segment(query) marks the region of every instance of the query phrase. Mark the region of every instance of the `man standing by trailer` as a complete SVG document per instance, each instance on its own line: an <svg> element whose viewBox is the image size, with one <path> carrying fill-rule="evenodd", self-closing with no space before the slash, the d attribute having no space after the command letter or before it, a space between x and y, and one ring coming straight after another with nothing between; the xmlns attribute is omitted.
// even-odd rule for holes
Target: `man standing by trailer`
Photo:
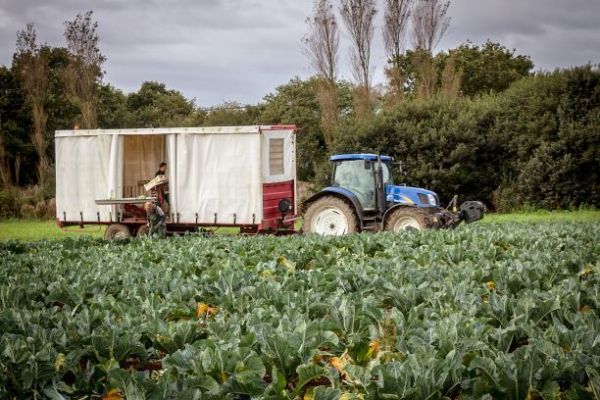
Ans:
<svg viewBox="0 0 600 400"><path fill-rule="evenodd" d="M161 208L153 202L146 202L144 205L148 221L149 230L148 234L151 236L157 235L160 238L164 238L166 235L166 223L165 225L166 218L165 214Z"/></svg>

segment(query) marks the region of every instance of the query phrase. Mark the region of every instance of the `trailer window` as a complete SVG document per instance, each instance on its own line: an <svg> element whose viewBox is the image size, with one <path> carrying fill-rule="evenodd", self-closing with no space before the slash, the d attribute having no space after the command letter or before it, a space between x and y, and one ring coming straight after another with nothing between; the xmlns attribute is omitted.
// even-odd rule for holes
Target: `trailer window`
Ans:
<svg viewBox="0 0 600 400"><path fill-rule="evenodd" d="M284 174L284 138L273 138L269 140L269 172L271 176L276 175L280 175Z"/></svg>

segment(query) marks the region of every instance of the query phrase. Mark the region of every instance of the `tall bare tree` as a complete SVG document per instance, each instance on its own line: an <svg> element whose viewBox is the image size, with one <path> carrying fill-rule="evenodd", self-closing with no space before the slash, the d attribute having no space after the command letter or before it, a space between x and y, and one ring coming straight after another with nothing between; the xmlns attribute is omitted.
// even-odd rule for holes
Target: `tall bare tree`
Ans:
<svg viewBox="0 0 600 400"><path fill-rule="evenodd" d="M337 58L339 47L339 32L336 17L330 0L314 0L313 15L307 19L309 31L303 40L305 53L309 59L312 67L320 79L316 81L316 90L321 112L321 126L326 146L330 147L333 141L333 135L338 122L338 102L336 78L337 72Z"/></svg>
<svg viewBox="0 0 600 400"><path fill-rule="evenodd" d="M440 84L439 93L444 96L450 98L455 98L460 97L463 72L459 65L457 63L456 55L450 54L447 59L443 68L440 78Z"/></svg>
<svg viewBox="0 0 600 400"><path fill-rule="evenodd" d="M386 52L391 65L386 71L392 88L396 98L401 98L403 94L404 81L400 64L400 59L404 50L406 39L406 34L412 7L413 0L385 0L385 5L383 35Z"/></svg>
<svg viewBox="0 0 600 400"><path fill-rule="evenodd" d="M412 38L415 49L421 49L430 52L437 46L449 28L450 18L448 14L448 10L450 6L450 1L438 0L417 0L412 15Z"/></svg>
<svg viewBox="0 0 600 400"><path fill-rule="evenodd" d="M318 75L326 79L332 83L336 81L337 67L337 58L339 47L339 32L335 14L330 0L314 0L313 15L307 19L309 30L308 34L303 39L305 53L308 57L312 67Z"/></svg>
<svg viewBox="0 0 600 400"><path fill-rule="evenodd" d="M45 108L48 91L48 75L49 71L48 62L37 42L37 34L33 24L27 24L25 29L17 32L16 54L15 60L19 67L21 81L27 99L32 109L33 131L31 134L31 140L38 157L38 180L41 187L45 188L48 182L49 168L50 165L47 153L46 129L48 116Z"/></svg>
<svg viewBox="0 0 600 400"><path fill-rule="evenodd" d="M351 56L351 62L354 75L359 85L365 88L368 94L370 83L370 59L371 47L374 31L374 26L373 22L377 11L375 5L375 0L341 0L340 12L345 26L353 45Z"/></svg>
<svg viewBox="0 0 600 400"><path fill-rule="evenodd" d="M394 60L398 60L403 53L406 40L406 33L411 12L413 0L385 0L384 24L383 33L385 47L388 57Z"/></svg>
<svg viewBox="0 0 600 400"><path fill-rule="evenodd" d="M97 84L103 75L101 67L106 59L100 51L98 46L99 38L97 31L98 23L92 20L93 11L89 11L83 14L78 14L73 21L66 21L64 35L67 42L67 47L71 54L71 60L65 71L64 78L67 91L71 100L79 108L81 115L81 127L85 129L96 128L97 122Z"/></svg>

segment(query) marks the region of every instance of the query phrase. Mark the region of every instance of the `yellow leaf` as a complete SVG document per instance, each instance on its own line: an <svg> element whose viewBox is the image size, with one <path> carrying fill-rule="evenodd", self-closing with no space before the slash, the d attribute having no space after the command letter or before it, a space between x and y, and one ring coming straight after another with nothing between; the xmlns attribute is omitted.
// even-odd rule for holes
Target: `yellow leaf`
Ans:
<svg viewBox="0 0 600 400"><path fill-rule="evenodd" d="M345 373L345 367L349 364L351 360L347 353L347 351L346 351L339 357L333 357L329 360L329 364L334 367L337 371L341 373Z"/></svg>
<svg viewBox="0 0 600 400"><path fill-rule="evenodd" d="M270 278L274 276L270 270L264 270L259 274L264 278Z"/></svg>
<svg viewBox="0 0 600 400"><path fill-rule="evenodd" d="M487 289L491 291L496 290L496 286L494 281L488 281L486 284Z"/></svg>
<svg viewBox="0 0 600 400"><path fill-rule="evenodd" d="M369 349L367 353L367 357L369 358L373 358L377 357L378 354L380 349L380 340L378 339L373 339L369 344Z"/></svg>
<svg viewBox="0 0 600 400"><path fill-rule="evenodd" d="M221 383L225 383L226 382L228 377L226 373L223 371L221 371L220 376Z"/></svg>
<svg viewBox="0 0 600 400"><path fill-rule="evenodd" d="M285 268L290 272L296 271L295 270L295 263L292 262L288 260L284 257L283 256L279 256L277 259L277 263Z"/></svg>
<svg viewBox="0 0 600 400"><path fill-rule="evenodd" d="M196 314L196 318L200 318L205 315L213 315L217 314L218 310L218 309L209 305L205 303L197 303Z"/></svg>
<svg viewBox="0 0 600 400"><path fill-rule="evenodd" d="M124 398L124 397L120 389L116 388L112 389L105 394L102 398L102 400L119 400Z"/></svg>
<svg viewBox="0 0 600 400"><path fill-rule="evenodd" d="M591 266L590 265L586 265L579 273L580 278L581 277L585 277L593 273L593 270Z"/></svg>
<svg viewBox="0 0 600 400"><path fill-rule="evenodd" d="M205 314L206 314L207 311L209 307L206 303L197 303L196 313L196 317L199 318Z"/></svg>
<svg viewBox="0 0 600 400"><path fill-rule="evenodd" d="M315 399L314 395L314 391L313 388L311 388L304 394L303 399L304 400L313 400Z"/></svg>
<svg viewBox="0 0 600 400"><path fill-rule="evenodd" d="M591 311L591 308L587 305L583 305L579 308L579 312L587 312Z"/></svg>
<svg viewBox="0 0 600 400"><path fill-rule="evenodd" d="M338 357L332 357L329 361L330 364L337 370L341 372L342 368L342 362L340 358Z"/></svg>
<svg viewBox="0 0 600 400"><path fill-rule="evenodd" d="M63 353L59 353L56 358L54 364L55 371L57 371L58 372L65 362L65 357Z"/></svg>

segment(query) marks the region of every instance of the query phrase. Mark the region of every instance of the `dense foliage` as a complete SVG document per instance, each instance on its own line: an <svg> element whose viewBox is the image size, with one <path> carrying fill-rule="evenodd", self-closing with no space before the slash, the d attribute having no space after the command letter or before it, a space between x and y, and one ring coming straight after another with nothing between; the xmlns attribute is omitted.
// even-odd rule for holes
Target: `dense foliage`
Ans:
<svg viewBox="0 0 600 400"><path fill-rule="evenodd" d="M1 242L0 255L4 279L0 281L0 398L79 398L83 395L105 395L109 398L285 399L290 398L319 399L554 398L591 399L600 395L600 249L597 245L600 229L596 223L524 224L466 226L453 231L436 231L407 235L379 234L330 238L310 237L278 238L182 237L163 241L141 240L119 243L85 240L29 243Z"/></svg>
<svg viewBox="0 0 600 400"><path fill-rule="evenodd" d="M297 124L297 162L299 179L322 185L329 170L327 155L336 152L382 152L404 162L408 184L424 186L439 193L444 203L457 193L463 198L482 200L492 209L507 211L527 206L551 209L577 207L583 205L600 207L600 69L590 65L551 72L530 73L533 67L530 58L489 40L481 46L468 42L454 49L434 55L407 51L400 61L406 94L398 97L385 88L373 88L372 113L359 111L356 87L349 82L337 81L337 115L327 141L323 132L323 114L320 106L318 80L294 78L267 94L259 104L246 106L231 101L209 108L200 107L181 93L158 82L144 82L138 91L126 94L99 79L95 94L98 125L103 128L264 124ZM10 186L35 185L38 158L31 139L31 110L18 77L23 75L17 57L10 68L0 66L0 169L1 175L0 216L18 216L23 207L30 208L52 196L53 182L31 201ZM77 109L65 93L62 76L71 56L66 48L44 46L40 52L48 61L48 92L44 104L48 116L46 132L48 158L53 161L53 135L55 129L70 129L81 119ZM422 89L425 72L430 87Z"/></svg>
<svg viewBox="0 0 600 400"><path fill-rule="evenodd" d="M408 173L408 183L428 187L438 192L446 202L455 194L468 198L480 199L496 209L506 210L528 204L535 207L554 208L567 208L584 204L600 206L600 70L588 66L525 78L515 83L503 93L477 97L452 99L441 97L406 102L391 110L385 110L369 121L351 121L341 129L335 151L356 151L360 149L389 154L404 162Z"/></svg>

